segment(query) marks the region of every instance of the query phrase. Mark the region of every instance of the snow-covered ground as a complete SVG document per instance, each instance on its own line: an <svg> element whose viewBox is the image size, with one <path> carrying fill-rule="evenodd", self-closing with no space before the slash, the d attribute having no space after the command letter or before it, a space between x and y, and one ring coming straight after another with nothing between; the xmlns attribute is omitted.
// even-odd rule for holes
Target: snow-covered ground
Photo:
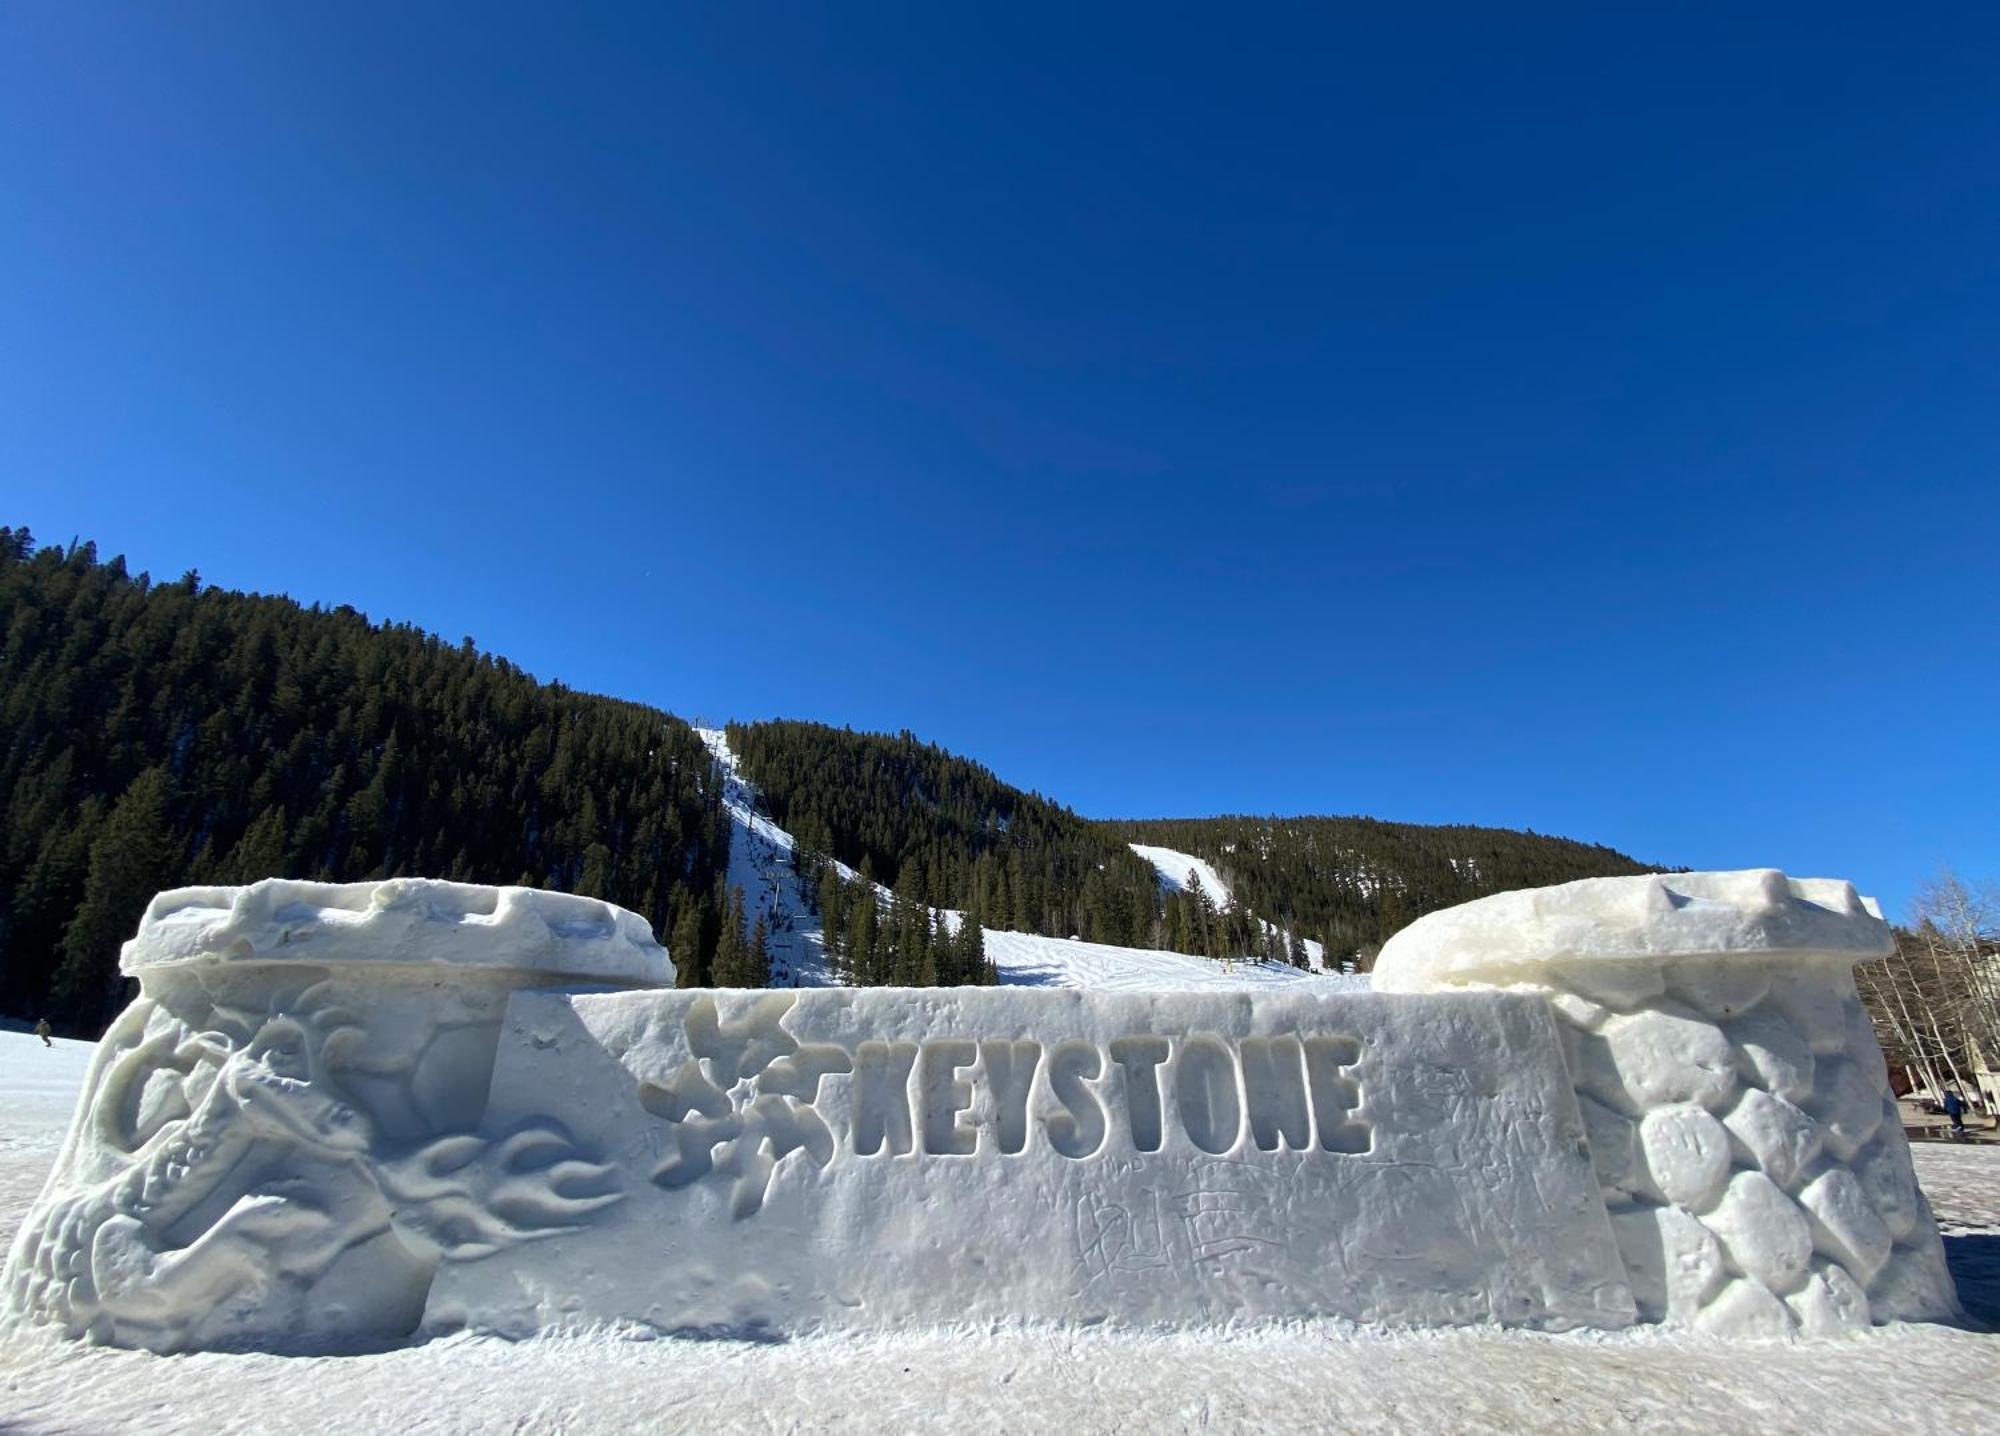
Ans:
<svg viewBox="0 0 2000 1436"><path fill-rule="evenodd" d="M32 1332L0 1333L0 1430L25 1433L472 1432L1063 1430L1070 1433L1268 1429L1421 1432L1617 1431L1954 1433L1990 1429L2000 1404L2000 1335L1940 1326L1891 1327L1848 1339L1768 1345L1653 1333L1552 1336L1482 1329L1409 1333L1307 1324L1255 1331L1152 1334L1050 1330L809 1339L776 1343L631 1339L613 1333L522 1342L460 1337L373 1356L322 1358L208 1354L170 1358L82 1347ZM60 1141L90 1048L77 1042L46 1050L30 1035L0 1031L0 1238L9 1242ZM1960 1148L1922 1144L1917 1167L1943 1222L1963 1294L2000 1322L2000 1283L1982 1286L1971 1267L2000 1240L2000 1147Z"/></svg>
<svg viewBox="0 0 2000 1436"><path fill-rule="evenodd" d="M1164 951L1134 949L988 929L985 934L987 955L998 965L1002 985L1030 985L1137 991L1259 989L1300 982L1316 984L1319 990L1368 990L1367 975L1316 974L1268 961L1223 963L1202 957Z"/></svg>
<svg viewBox="0 0 2000 1436"><path fill-rule="evenodd" d="M756 788L740 773L724 729L700 728L695 730L723 770L725 806L733 826L728 882L745 892L746 921L765 916L774 987L838 985L839 978L828 962L818 918L810 910L793 861L797 845L791 834L760 813ZM986 952L998 969L1001 985L1136 990L1214 990L1263 988L1286 982L1320 979L1291 967L1262 961L1222 963L1186 954L1110 946L985 928ZM1184 880L1191 862L1197 866L1217 906L1227 906L1232 897L1210 866L1173 853ZM849 882L860 879L855 870L835 861L834 865ZM1316 966L1322 954L1318 943L1307 943ZM1365 988L1366 977L1333 980ZM943 910L954 928L962 914ZM1171 850L1134 848L1143 856ZM889 889L876 885L883 900L890 899Z"/></svg>
<svg viewBox="0 0 2000 1436"><path fill-rule="evenodd" d="M37 1192L58 1151L96 1044L57 1038L48 1049L29 1033L0 1030L0 1252L10 1245L16 1223ZM0 1397L0 1430L4 1430L4 1397Z"/></svg>

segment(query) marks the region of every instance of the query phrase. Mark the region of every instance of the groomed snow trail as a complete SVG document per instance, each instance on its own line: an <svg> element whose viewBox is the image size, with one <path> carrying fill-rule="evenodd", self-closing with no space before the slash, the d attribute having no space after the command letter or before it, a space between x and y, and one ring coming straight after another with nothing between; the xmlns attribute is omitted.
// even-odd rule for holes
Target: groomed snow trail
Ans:
<svg viewBox="0 0 2000 1436"><path fill-rule="evenodd" d="M697 728L696 732L718 764L724 778L724 805L733 826L727 882L744 891L746 923L766 918L773 987L811 987L839 985L826 956L818 918L810 912L794 863L796 843L790 834L757 812L757 790L740 774L725 729ZM859 876L839 864L844 877Z"/></svg>
<svg viewBox="0 0 2000 1436"><path fill-rule="evenodd" d="M774 987L839 985L839 978L827 960L819 920L809 909L795 868L796 841L789 832L758 812L758 790L741 773L724 729L696 728L697 733L720 766L724 777L724 804L733 826L728 882L745 892L746 920L766 917ZM1296 981L1337 982L1346 987L1366 989L1365 977L1320 977L1278 963L1237 961L1227 964L1188 954L1119 947L984 928L987 955L998 969L1001 985L1158 991L1258 989ZM854 869L834 863L849 881L860 880ZM1227 904L1228 896L1217 877L1218 904ZM963 915L944 909L954 927ZM882 899L889 900L889 890L877 885ZM1318 943L1308 945L1317 957Z"/></svg>
<svg viewBox="0 0 2000 1436"><path fill-rule="evenodd" d="M2000 1335L1924 1324L1882 1329L1857 1338L1779 1343L1722 1342L1654 1332L1553 1336L1488 1329L1393 1332L1314 1323L1258 1331L1155 1334L1056 1330L929 1333L768 1343L647 1339L607 1332L518 1343L459 1337L375 1355L324 1358L205 1354L167 1358L61 1342L35 1331L0 1332L0 1430L30 1434L144 1432L150 1436L320 1433L659 1432L884 1431L1121 1433L1275 1429L1386 1432L1804 1432L1958 1433L1988 1428L2000 1398ZM0 1240L10 1241L62 1138L92 1044L61 1043L51 1052L30 1035L0 1031ZM2000 1213L2000 1147L1917 1146L1918 1170L1948 1232L1982 1230ZM1964 1237L1946 1238L1963 1285Z"/></svg>

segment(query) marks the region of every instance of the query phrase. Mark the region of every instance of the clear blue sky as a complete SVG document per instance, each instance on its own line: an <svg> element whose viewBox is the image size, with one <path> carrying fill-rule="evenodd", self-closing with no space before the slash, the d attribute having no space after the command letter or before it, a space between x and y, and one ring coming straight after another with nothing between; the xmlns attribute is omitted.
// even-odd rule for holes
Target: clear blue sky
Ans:
<svg viewBox="0 0 2000 1436"><path fill-rule="evenodd" d="M79 534L153 572L340 603L476 641L549 678L716 718L784 715L919 732L1092 815L1329 812L1520 826L1605 841L1652 861L1851 876L1895 905L1939 862L1999 878L1995 561L2000 494L2000 12L1989 6L1418 7L720 6L93 5L80 0L0 9L0 516L54 542Z"/></svg>

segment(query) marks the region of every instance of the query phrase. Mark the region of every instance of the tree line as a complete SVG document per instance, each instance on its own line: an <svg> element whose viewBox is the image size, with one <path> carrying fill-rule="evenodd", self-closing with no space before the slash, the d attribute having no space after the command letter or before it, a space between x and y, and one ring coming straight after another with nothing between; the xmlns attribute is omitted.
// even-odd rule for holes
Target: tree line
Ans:
<svg viewBox="0 0 2000 1436"><path fill-rule="evenodd" d="M1299 930L1266 920L1230 895L1228 902L1218 905L1193 869L1188 870L1179 888L1166 893L1156 945L1165 949L1223 959L1247 957L1309 969L1309 953Z"/></svg>

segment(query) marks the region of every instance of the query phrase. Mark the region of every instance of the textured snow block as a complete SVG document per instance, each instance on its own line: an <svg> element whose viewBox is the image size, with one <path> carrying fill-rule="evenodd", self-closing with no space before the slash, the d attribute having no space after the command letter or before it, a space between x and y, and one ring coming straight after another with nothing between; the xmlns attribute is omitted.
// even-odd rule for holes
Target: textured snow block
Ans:
<svg viewBox="0 0 2000 1436"><path fill-rule="evenodd" d="M425 1327L526 1332L596 1322L634 1322L665 1331L745 1334L1018 1321L1143 1325L1335 1316L1385 1323L1623 1327L1635 1307L1591 1169L1549 1006L1539 998L1479 994L1418 996L873 989L760 994L686 992L574 997L518 993L509 1006L484 1133L559 1116L589 1160L617 1168L621 1199L567 1233L445 1268L431 1295Z"/></svg>
<svg viewBox="0 0 2000 1436"><path fill-rule="evenodd" d="M1728 1283L1717 1297L1700 1311L1691 1323L1696 1330L1712 1335L1737 1339L1776 1339L1792 1335L1796 1328L1796 1318L1785 1302L1772 1294L1765 1286L1750 1278L1738 1278Z"/></svg>
<svg viewBox="0 0 2000 1436"><path fill-rule="evenodd" d="M1863 1288L1872 1281L1889 1255L1894 1239L1882 1217L1877 1212L1854 1173L1844 1168L1832 1168L1805 1187L1799 1199L1810 1221L1816 1248L1846 1268Z"/></svg>
<svg viewBox="0 0 2000 1436"><path fill-rule="evenodd" d="M1759 870L1593 880L1487 898L1417 920L1383 947L1374 975L1376 991L1500 990L1545 992L1562 1026L1564 1054L1582 1105L1600 1187L1612 1205L1634 1295L1646 1317L1739 1335L1822 1334L1878 1320L1953 1316L1957 1305L1937 1233L1918 1194L1878 1043L1853 985L1852 965L1894 950L1888 927L1849 884ZM1718 1244L1736 1279L1715 1285L1704 1255Z"/></svg>
<svg viewBox="0 0 2000 1436"><path fill-rule="evenodd" d="M1871 1314L1868 1299L1863 1290L1841 1265L1816 1259L1806 1285L1785 1299L1803 1334L1809 1336L1837 1335L1870 1324Z"/></svg>
<svg viewBox="0 0 2000 1436"><path fill-rule="evenodd" d="M1765 1010L1733 1021L1726 1030L1739 1055L1739 1064L1744 1080L1763 1088L1772 1095L1795 1104L1807 1099L1815 1089L1816 1061L1804 1039L1774 1010ZM1870 1029L1866 1039L1873 1044L1874 1036Z"/></svg>
<svg viewBox="0 0 2000 1436"><path fill-rule="evenodd" d="M1720 1106L1736 1088L1735 1062L1727 1039L1715 1025L1695 1014L1663 1006L1657 1009L1614 1017L1602 1029L1617 1085L1633 1104L1642 1111L1669 1104L1696 1103L1709 1107Z"/></svg>
<svg viewBox="0 0 2000 1436"><path fill-rule="evenodd" d="M675 968L641 916L599 900L523 887L489 887L430 879L402 878L383 881L340 884L272 879L241 887L192 887L161 892L149 905L137 935L123 947L121 970L139 977L191 964L202 966L364 962L372 966L417 968L432 977L510 973L533 982L619 986L655 986L673 982Z"/></svg>
<svg viewBox="0 0 2000 1436"><path fill-rule="evenodd" d="M101 1039L64 1150L17 1236L0 1283L0 1312L95 1341L165 1351L244 1347L290 1352L393 1344L414 1333L438 1265L473 1251L497 1251L589 1214L605 1201L604 1170L578 1159L555 1119L478 1137L508 993L518 986L667 985L674 969L640 917L601 902L557 893L402 879L341 885L272 880L241 888L188 888L157 896L121 958L141 992Z"/></svg>
<svg viewBox="0 0 2000 1436"><path fill-rule="evenodd" d="M1818 1155L1823 1141L1819 1128L1808 1115L1782 1098L1756 1088L1749 1088L1723 1122L1740 1147L1740 1165L1763 1171L1782 1187L1791 1188Z"/></svg>
<svg viewBox="0 0 2000 1436"><path fill-rule="evenodd" d="M1642 1317L1648 1321L1691 1320L1721 1285L1727 1274L1718 1238L1694 1216L1675 1206L1651 1206L1615 1214L1612 1222L1628 1270L1635 1298Z"/></svg>
<svg viewBox="0 0 2000 1436"><path fill-rule="evenodd" d="M1921 1218L1918 1235L1907 1243L1897 1245L1868 1289L1869 1304L1876 1320L1930 1320L1948 1318L1957 1314L1954 1288L1927 1202L1920 1197Z"/></svg>
<svg viewBox="0 0 2000 1436"><path fill-rule="evenodd" d="M1813 1246L1811 1230L1797 1203L1762 1171L1737 1172L1714 1210L1705 1215L1705 1223L1720 1239L1735 1268L1775 1292L1792 1291L1804 1277Z"/></svg>
<svg viewBox="0 0 2000 1436"><path fill-rule="evenodd" d="M1675 1105L1650 1109L1639 1125L1640 1140L1654 1191L1667 1202L1699 1212L1713 1203L1731 1173L1729 1134L1720 1122L1697 1105Z"/></svg>

